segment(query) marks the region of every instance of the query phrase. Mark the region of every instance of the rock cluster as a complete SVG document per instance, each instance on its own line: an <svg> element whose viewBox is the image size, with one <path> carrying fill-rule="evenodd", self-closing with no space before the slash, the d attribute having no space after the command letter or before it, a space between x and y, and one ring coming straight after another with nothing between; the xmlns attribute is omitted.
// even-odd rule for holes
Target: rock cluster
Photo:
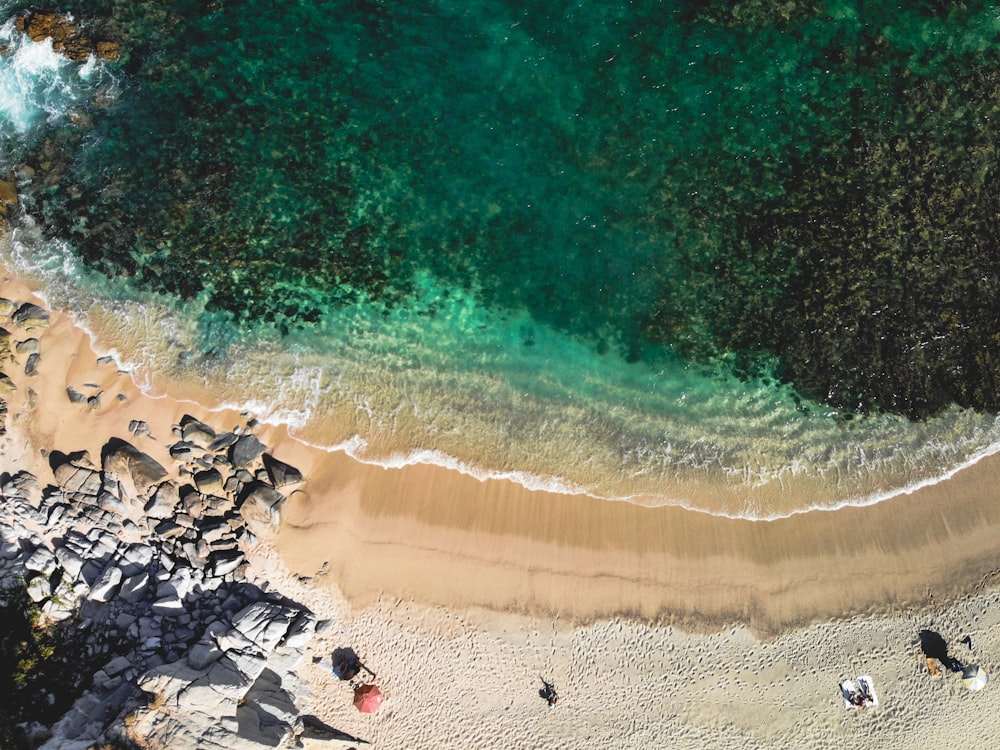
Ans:
<svg viewBox="0 0 1000 750"><path fill-rule="evenodd" d="M178 747L230 748L272 745L304 728L291 697L280 685L289 678L316 623L309 611L244 581L245 550L259 532L275 522L283 497L274 482L302 478L295 469L270 457L254 434L237 431L218 434L196 419L185 418L176 429L178 440L170 446L182 481L171 480L169 471L130 443L116 438L105 445L98 462L85 453L49 455L57 484L44 487L27 471L0 476L3 513L0 522L0 574L6 586L23 582L45 618L56 622L77 616L96 634L92 648L109 652L109 659L94 676L92 687L53 729L54 736L45 747L62 747L69 741L96 740L109 730ZM147 707L147 695L152 695L155 709Z"/></svg>
<svg viewBox="0 0 1000 750"><path fill-rule="evenodd" d="M166 467L128 440L113 437L99 454L45 452L54 481L46 485L26 470L0 473L0 590L23 586L43 618L86 633L86 652L79 659L98 666L88 689L51 728L31 728L33 742L49 750L79 748L107 740L125 740L147 747L250 748L295 744L300 737L358 742L310 716L301 716L291 690L302 688L293 670L317 624L314 615L305 608L247 581L247 551L259 536L274 530L286 492L305 480L297 469L274 458L253 431L254 421L221 433L191 416L183 416L165 447L173 463ZM0 312L18 336L0 328L0 366L12 373L20 361L28 381L41 365L41 347L32 334L49 326L47 311L35 305L0 299ZM147 423L133 419L127 429L133 440L155 440ZM11 395L16 387L9 375L0 371L0 389ZM82 398L88 408L99 408L99 393ZM81 394L69 387L67 400L79 402Z"/></svg>
<svg viewBox="0 0 1000 750"><path fill-rule="evenodd" d="M44 11L28 10L15 18L15 27L36 42L51 39L54 50L76 62L84 62L92 55L102 59L112 61L118 59L121 53L120 45L117 41L92 35L79 25L70 17L56 13Z"/></svg>

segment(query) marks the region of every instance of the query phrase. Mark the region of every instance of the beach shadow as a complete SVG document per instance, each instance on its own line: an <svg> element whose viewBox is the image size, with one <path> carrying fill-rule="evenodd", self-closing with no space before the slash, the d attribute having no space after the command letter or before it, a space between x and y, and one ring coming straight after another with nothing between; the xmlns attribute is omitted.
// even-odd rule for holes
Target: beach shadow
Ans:
<svg viewBox="0 0 1000 750"><path fill-rule="evenodd" d="M54 450L49 453L48 460L50 468L53 472L64 464L77 462L88 458L87 451L82 450L67 454L57 450Z"/></svg>
<svg viewBox="0 0 1000 750"><path fill-rule="evenodd" d="M963 664L949 654L947 643L939 633L925 629L918 632L922 651L926 657L937 660L948 669L953 672L961 671L963 668Z"/></svg>
<svg viewBox="0 0 1000 750"><path fill-rule="evenodd" d="M362 663L359 657L353 648L347 647L335 649L331 654L332 668L333 674L342 680L352 680L359 675L362 670L374 680L376 677L375 673Z"/></svg>
<svg viewBox="0 0 1000 750"><path fill-rule="evenodd" d="M350 742L358 744L371 744L366 740L355 737L330 726L313 715L302 715L301 720L302 729L299 738L326 741Z"/></svg>
<svg viewBox="0 0 1000 750"><path fill-rule="evenodd" d="M348 680L357 675L360 670L360 659L354 650L349 647L344 648L338 648L333 651L331 656L333 674L342 680Z"/></svg>

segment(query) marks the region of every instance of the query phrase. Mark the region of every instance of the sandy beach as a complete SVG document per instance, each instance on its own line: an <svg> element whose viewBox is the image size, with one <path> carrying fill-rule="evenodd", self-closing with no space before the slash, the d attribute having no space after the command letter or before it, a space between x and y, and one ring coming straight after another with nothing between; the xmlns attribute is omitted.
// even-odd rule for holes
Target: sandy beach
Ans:
<svg viewBox="0 0 1000 750"><path fill-rule="evenodd" d="M483 481L429 465L387 470L303 446L279 426L261 425L256 432L277 458L298 467L309 480L287 503L277 537L255 549L256 579L311 607L329 625L318 633L302 670L313 686L315 714L379 748L834 747L860 742L879 747L983 747L1000 734L995 687L970 694L954 673L930 676L918 643L922 628L940 633L957 658L993 669L1000 651L1000 610L994 576L1000 572L1000 458L987 459L936 485L866 508L810 513L770 522L734 521L676 508L651 508L527 490L507 481ZM44 483L48 466L37 451L97 451L111 437L129 438L128 421L145 420L151 432L136 445L157 459L164 456L173 427L185 413L226 430L246 421L247 415L200 407L197 392L144 395L132 378L93 348L87 334L60 312L52 310L50 326L36 330L43 366L36 377L14 372L4 450L8 464L29 467ZM349 690L327 668L331 650L351 646L376 673L388 697L383 709L370 717L352 709ZM836 684L861 674L874 677L882 705L865 711L845 710ZM0 298L42 304L26 283L4 271ZM64 407L68 388L97 400L67 421ZM543 678L555 683L562 699L551 710L539 696ZM974 639L974 651L959 643L966 634Z"/></svg>

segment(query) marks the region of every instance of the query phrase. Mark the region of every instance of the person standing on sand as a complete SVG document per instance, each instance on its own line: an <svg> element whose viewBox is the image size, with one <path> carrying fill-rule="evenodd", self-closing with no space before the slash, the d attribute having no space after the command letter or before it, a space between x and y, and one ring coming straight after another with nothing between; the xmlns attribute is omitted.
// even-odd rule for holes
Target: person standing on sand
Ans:
<svg viewBox="0 0 1000 750"><path fill-rule="evenodd" d="M542 678L543 685L543 689L539 691L540 696L547 701L550 708L555 706L555 705L558 700L558 695L553 685Z"/></svg>

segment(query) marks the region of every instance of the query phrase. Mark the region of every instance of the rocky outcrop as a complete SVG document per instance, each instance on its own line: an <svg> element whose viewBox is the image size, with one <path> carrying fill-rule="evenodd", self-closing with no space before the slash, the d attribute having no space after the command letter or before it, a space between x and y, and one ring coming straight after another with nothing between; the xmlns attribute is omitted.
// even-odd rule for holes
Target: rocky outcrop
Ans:
<svg viewBox="0 0 1000 750"><path fill-rule="evenodd" d="M296 677L296 666L316 625L314 615L304 607L248 581L248 550L278 523L286 495L305 479L296 468L274 458L254 431L255 421L223 431L185 415L168 436L153 435L145 421L126 419L121 431L147 446L163 437L157 459L122 437L109 440L95 457L84 451L43 453L51 470L50 482L8 465L0 475L0 593L20 590L33 605L42 623L60 624L74 633L73 648L54 666L60 678L41 701L59 708L50 727L37 724L24 728L32 746L52 750L81 750L107 742L138 746L219 749L294 746L299 738L362 743L299 709L306 686ZM37 305L0 298L0 314L11 330L0 328L0 368L14 374L22 366L26 378L52 364L43 358L49 314ZM68 387L66 405L79 402L87 409L100 409L99 393L88 396ZM0 392L16 383L0 370ZM4 426L7 404L0 398L0 435Z"/></svg>
<svg viewBox="0 0 1000 750"><path fill-rule="evenodd" d="M32 41L39 42L47 39L51 40L54 50L77 62L84 62L92 55L100 59L112 61L118 59L122 53L118 41L92 34L68 16L40 10L28 10L15 18L15 28L26 34Z"/></svg>
<svg viewBox="0 0 1000 750"><path fill-rule="evenodd" d="M212 748L275 746L294 734L298 725L298 715L292 695L282 687L282 673L289 674L287 661L298 659L314 627L312 615L299 609L274 602L260 601L249 605L233 615L230 621L208 628L182 659L149 671L138 679L139 688L153 696L154 710L144 708L133 713L128 721L129 737L155 737L166 746Z"/></svg>
<svg viewBox="0 0 1000 750"><path fill-rule="evenodd" d="M167 477L167 470L149 456L123 440L112 440L107 445L102 457L102 467L104 483L109 491L117 490L117 496L136 501L145 501L152 490Z"/></svg>
<svg viewBox="0 0 1000 750"><path fill-rule="evenodd" d="M44 487L28 472L0 476L0 586L24 586L46 620L86 622L92 634L88 647L99 666L87 690L47 733L35 728L46 750L85 747L91 743L120 740L156 747L241 748L274 747L306 736L360 743L313 717L300 715L295 694L302 690L294 669L316 624L312 612L246 582L247 549L278 518L284 496L275 485L302 481L297 470L272 458L258 438L238 429L222 442L211 427L188 419L174 429L175 466L165 467L125 440L110 440L97 463L87 453L49 455L56 484Z"/></svg>

